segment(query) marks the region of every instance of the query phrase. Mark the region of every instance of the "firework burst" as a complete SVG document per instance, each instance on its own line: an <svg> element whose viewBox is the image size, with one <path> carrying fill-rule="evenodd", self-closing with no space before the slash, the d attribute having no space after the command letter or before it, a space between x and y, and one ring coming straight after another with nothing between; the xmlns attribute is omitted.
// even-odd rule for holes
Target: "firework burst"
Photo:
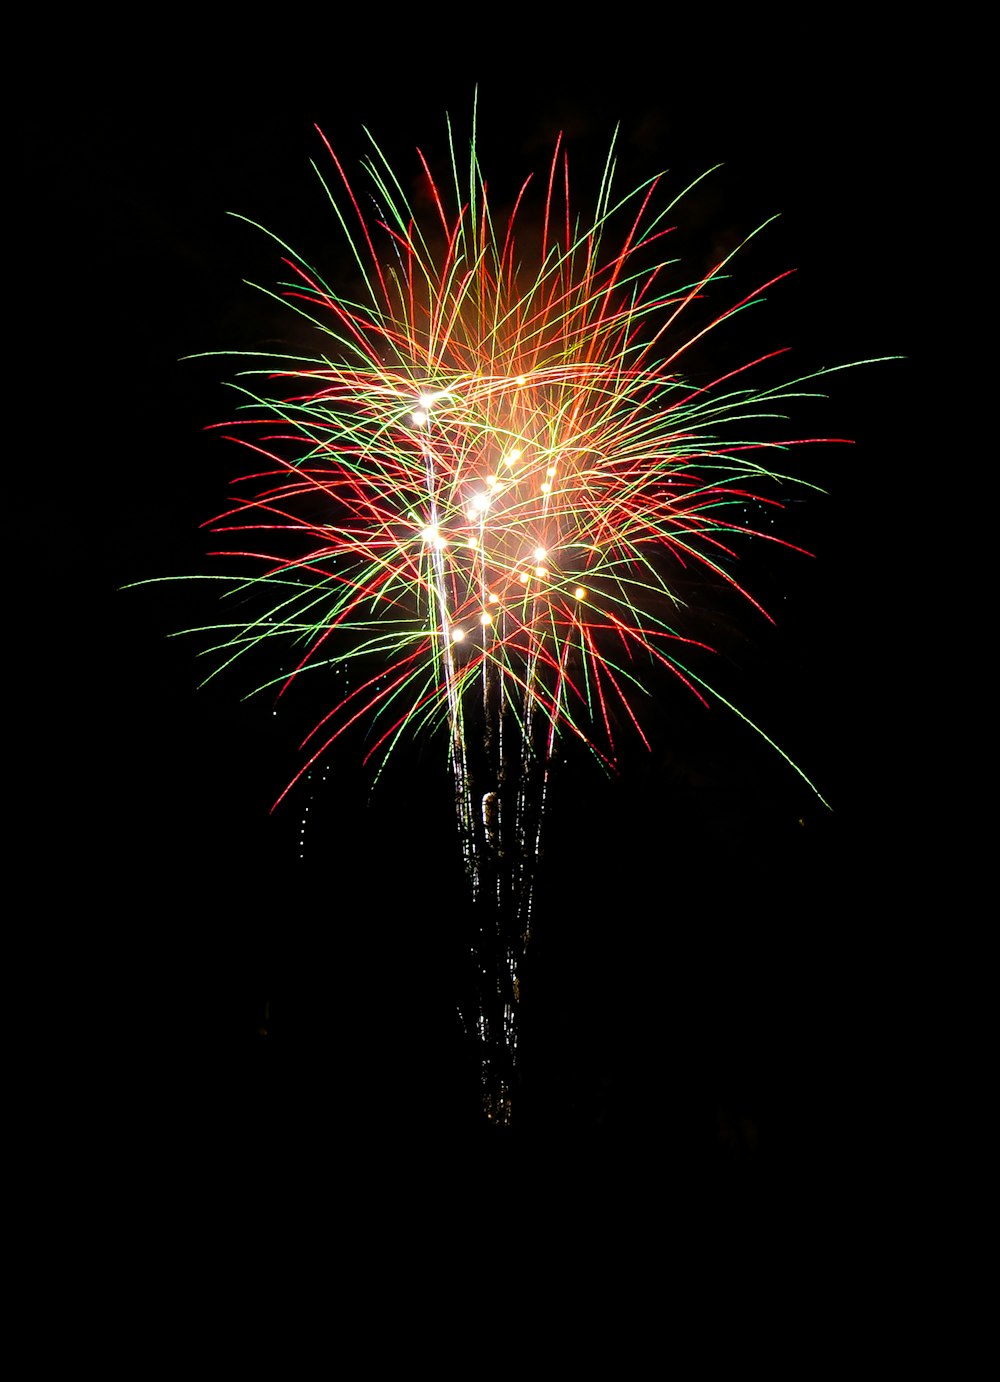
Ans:
<svg viewBox="0 0 1000 1382"><path fill-rule="evenodd" d="M621 197L615 192L613 144L590 216L571 212L567 159L558 140L538 198L527 180L503 215L494 215L472 137L468 161L458 158L449 129L450 173L444 184L421 155L420 212L373 140L362 193L324 140L329 161L318 173L353 260L350 292L334 290L299 256L283 245L289 277L277 294L323 335L314 355L252 358L238 378L241 407L226 431L252 458L230 509L210 526L226 536L226 553L253 561L253 573L222 577L230 597L254 596L253 612L209 626L219 669L278 643L280 672L260 688L282 691L305 674L338 667L344 688L305 740L302 775L357 721L369 727L368 757L376 774L405 732L440 729L446 733L466 865L475 895L503 919L480 943L484 997L474 1024L510 1054L516 1046L517 952L527 933L532 881L553 749L562 738L578 741L611 767L622 732L643 736L641 701L664 675L705 701L724 699L700 676L697 645L677 628L683 585L699 569L757 604L733 574L738 547L761 534L747 517L785 485L788 439L759 440L790 399L807 395L807 379L757 387L765 356L697 384L683 373L696 342L760 298L770 283L707 316L702 305L727 275L731 254L687 282L672 256L671 217L681 195L664 200L659 176ZM486 1106L502 1116L510 1081L495 1079Z"/></svg>

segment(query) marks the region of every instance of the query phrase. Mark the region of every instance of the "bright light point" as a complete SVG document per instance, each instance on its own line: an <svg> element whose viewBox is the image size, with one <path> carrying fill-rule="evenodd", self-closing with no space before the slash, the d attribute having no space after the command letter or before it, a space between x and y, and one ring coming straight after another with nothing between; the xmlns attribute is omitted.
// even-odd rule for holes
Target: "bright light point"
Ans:
<svg viewBox="0 0 1000 1382"><path fill-rule="evenodd" d="M505 459L505 465L512 466L522 457L522 452L519 450L512 450Z"/></svg>
<svg viewBox="0 0 1000 1382"><path fill-rule="evenodd" d="M547 482L542 484L540 487L542 493L549 493L551 490L551 485Z"/></svg>
<svg viewBox="0 0 1000 1382"><path fill-rule="evenodd" d="M492 623L492 615L488 612L484 611L480 617L480 623L484 628Z"/></svg>
<svg viewBox="0 0 1000 1382"><path fill-rule="evenodd" d="M477 539L473 538L468 539L466 544L469 549L474 550L477 548L478 544Z"/></svg>
<svg viewBox="0 0 1000 1382"><path fill-rule="evenodd" d="M489 496L485 494L479 494L474 497L472 503L474 509L481 512L488 508L489 504Z"/></svg>
<svg viewBox="0 0 1000 1382"><path fill-rule="evenodd" d="M457 643L465 639L465 631L460 628L454 628L451 633L452 641Z"/></svg>
<svg viewBox="0 0 1000 1382"><path fill-rule="evenodd" d="M500 484L498 477L495 475L488 475L486 482L490 488L495 488Z"/></svg>
<svg viewBox="0 0 1000 1382"><path fill-rule="evenodd" d="M539 577L544 577L547 573L547 568L541 565L535 567L535 575Z"/></svg>
<svg viewBox="0 0 1000 1382"><path fill-rule="evenodd" d="M495 604L499 603L499 596L491 591L488 597L490 603Z"/></svg>
<svg viewBox="0 0 1000 1382"><path fill-rule="evenodd" d="M527 584L529 577L528 572L522 572L519 574L519 578L522 583Z"/></svg>
<svg viewBox="0 0 1000 1382"><path fill-rule="evenodd" d="M580 600L584 599L586 595L586 590L581 587L577 587L573 593L575 599Z"/></svg>
<svg viewBox="0 0 1000 1382"><path fill-rule="evenodd" d="M423 528L421 535L422 539L428 543L436 543L439 538L439 534L437 528L431 526Z"/></svg>
<svg viewBox="0 0 1000 1382"><path fill-rule="evenodd" d="M546 548L540 546L535 548L533 554L536 561L543 561L547 554Z"/></svg>
<svg viewBox="0 0 1000 1382"><path fill-rule="evenodd" d="M411 415L411 420L413 425L418 427L424 425L428 420L428 414L422 409L416 409Z"/></svg>
<svg viewBox="0 0 1000 1382"><path fill-rule="evenodd" d="M419 401L422 409L427 409L442 395L435 393L424 393L419 396Z"/></svg>
<svg viewBox="0 0 1000 1382"><path fill-rule="evenodd" d="M547 469L546 473L549 478L554 477L556 473L556 469L553 465Z"/></svg>
<svg viewBox="0 0 1000 1382"><path fill-rule="evenodd" d="M526 376L522 375L516 376L516 383L520 384L524 384L526 381Z"/></svg>

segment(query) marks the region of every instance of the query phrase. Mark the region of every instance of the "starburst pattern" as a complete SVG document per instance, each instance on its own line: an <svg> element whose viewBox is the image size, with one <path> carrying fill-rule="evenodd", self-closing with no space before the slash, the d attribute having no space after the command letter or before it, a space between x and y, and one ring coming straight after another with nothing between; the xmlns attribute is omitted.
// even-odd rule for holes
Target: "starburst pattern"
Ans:
<svg viewBox="0 0 1000 1382"><path fill-rule="evenodd" d="M317 343L311 354L243 356L237 415L222 428L252 459L228 510L208 526L225 537L224 597L222 618L200 628L216 670L273 653L272 670L256 689L281 692L310 674L330 696L304 744L304 764L286 791L354 725L362 724L375 776L405 733L444 731L465 861L477 909L476 990L470 1025L481 1042L484 1109L492 1119L508 1122L517 1043L518 966L529 933L532 891L554 752L561 740L577 741L612 768L623 732L644 738L643 701L666 681L742 715L702 674L708 648L678 616L701 575L764 612L739 579L738 552L753 540L782 541L760 524L791 484L788 450L810 439L787 437L785 407L831 369L774 385L770 352L714 377L692 362L708 335L761 299L774 280L722 306L736 250L690 278L671 254L672 216L686 190L666 200L661 176L618 196L613 142L589 217L573 213L566 154L558 140L538 198L529 178L499 213L492 210L472 128L468 162L459 159L449 126L450 173L437 179L421 153L418 208L373 140L365 166L366 192L358 192L324 137L329 163L316 169L351 259L338 290L280 240L289 277L272 296L300 314Z"/></svg>
<svg viewBox="0 0 1000 1382"><path fill-rule="evenodd" d="M353 666L355 683L329 708L306 741L306 770L359 718L377 726L367 753L379 766L405 730L446 725L460 799L465 799L470 713L479 739L501 741L503 726L544 761L559 734L579 739L610 765L622 724L642 735L641 699L665 671L703 699L718 698L691 661L691 640L675 627L682 579L699 567L757 604L733 574L740 543L765 536L746 517L791 482L782 463L793 440L760 440L762 421L778 419L787 400L805 395L805 379L757 388L752 381L769 355L696 385L683 375L684 358L702 338L762 296L769 283L688 329L688 319L726 275L732 253L689 282L669 255L675 197L662 206L660 177L618 198L611 149L592 216L581 222L570 210L568 162L557 141L539 214L530 215L530 178L500 220L492 214L473 139L465 180L452 144L452 185L442 189L420 154L428 214L419 217L374 141L367 165L371 198L363 203L328 144L332 175L321 179L353 256L355 292L338 292L285 246L291 277L279 294L323 333L323 351L310 358L272 356L240 375L241 410L227 431L255 456L232 508L211 526L230 535L230 552L261 564L253 577L218 577L260 597L252 617L212 625L220 667L275 639L287 645L281 672L267 685L285 687L309 669Z"/></svg>

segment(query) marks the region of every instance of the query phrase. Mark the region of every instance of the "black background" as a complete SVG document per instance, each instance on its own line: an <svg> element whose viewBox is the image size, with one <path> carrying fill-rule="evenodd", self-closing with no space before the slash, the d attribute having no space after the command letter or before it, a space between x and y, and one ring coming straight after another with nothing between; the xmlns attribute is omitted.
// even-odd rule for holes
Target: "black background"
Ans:
<svg viewBox="0 0 1000 1382"><path fill-rule="evenodd" d="M618 780L575 769L557 787L525 980L523 1082L517 1124L497 1156L539 1158L556 1181L570 1164L637 1167L637 1186L713 1179L742 1189L867 1175L900 1153L909 1112L935 1071L935 1018L919 998L950 816L940 781L941 686L926 630L935 620L935 541L924 506L939 463L933 378L941 232L926 158L941 155L938 101L895 35L857 26L627 27L606 16L594 31L496 26L487 45L452 20L427 26L379 19L207 34L175 23L141 37L89 25L40 43L28 64L37 77L24 110L30 225L10 270L28 286L29 412L14 462L26 494L15 525L38 640L20 687L40 726L22 748L29 767L28 856L49 968L59 974L60 1058L83 1121L134 1120L145 1151L182 1148L189 1167L223 1141L266 1177L294 1153L402 1166L482 1143L473 1064L454 1015L465 906L440 744L408 750L371 800L356 758L333 753L323 790L303 789L273 817L269 807L298 765L296 732L309 722L307 698L278 718L234 676L202 689L194 645L168 636L204 615L200 586L126 584L212 570L203 523L220 510L239 459L203 428L227 416L226 360L180 361L183 355L287 340L288 320L242 280L271 285L281 273L275 245L227 212L258 221L333 273L342 249L308 160L325 161L315 122L353 172L369 126L394 166L416 176L415 146L443 155L446 110L464 140L478 82L481 161L502 198L529 171L542 178L556 133L567 134L572 174L587 191L619 121L622 188L664 167L675 191L710 165L724 165L677 212L693 260L781 215L743 257L747 285L795 268L754 319L748 347L791 345L789 373L888 354L907 358L834 376L793 430L855 441L799 452L800 472L829 491L789 510L789 535L816 555L751 558L746 579L777 617L774 629L748 609L719 633L726 691L800 763L834 807L829 812L750 730L669 686L653 711L654 753L629 753Z"/></svg>

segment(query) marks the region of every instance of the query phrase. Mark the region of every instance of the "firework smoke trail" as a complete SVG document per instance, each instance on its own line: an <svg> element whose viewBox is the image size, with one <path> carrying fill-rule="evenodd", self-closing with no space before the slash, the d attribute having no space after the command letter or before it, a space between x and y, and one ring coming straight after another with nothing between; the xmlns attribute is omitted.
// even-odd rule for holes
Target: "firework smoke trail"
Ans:
<svg viewBox="0 0 1000 1382"><path fill-rule="evenodd" d="M705 385L686 382L679 367L695 342L761 297L768 284L688 329L693 308L725 274L731 255L688 283L669 257L669 219L681 196L659 205L659 177L621 198L614 191L613 143L590 220L571 214L568 163L557 140L537 223L528 222L529 178L505 219L494 220L473 139L464 175L449 131L452 187L440 187L420 154L428 215L420 218L375 142L366 165L371 197L357 194L327 140L330 174L316 170L352 254L352 294L334 292L313 268L280 241L291 277L277 295L323 333L322 354L256 359L240 376L241 408L228 433L254 457L239 498L212 526L230 535L228 552L262 564L256 576L219 577L233 594L260 596L258 615L210 626L220 670L276 639L291 653L272 690L326 666L353 667L358 680L307 735L302 775L359 719L376 731L367 758L377 774L404 731L446 728L462 846L479 925L480 1002L473 1024L484 1044L484 1103L493 1117L506 1118L516 1045L519 958L530 927L531 896L553 751L563 738L579 740L610 767L622 724L644 738L637 706L659 674L668 672L704 701L723 700L688 663L694 643L675 629L679 577L699 567L755 603L732 575L737 543L766 536L747 526L746 511L788 481L781 458L792 442L755 440L816 375L767 388L750 382L765 356Z"/></svg>

